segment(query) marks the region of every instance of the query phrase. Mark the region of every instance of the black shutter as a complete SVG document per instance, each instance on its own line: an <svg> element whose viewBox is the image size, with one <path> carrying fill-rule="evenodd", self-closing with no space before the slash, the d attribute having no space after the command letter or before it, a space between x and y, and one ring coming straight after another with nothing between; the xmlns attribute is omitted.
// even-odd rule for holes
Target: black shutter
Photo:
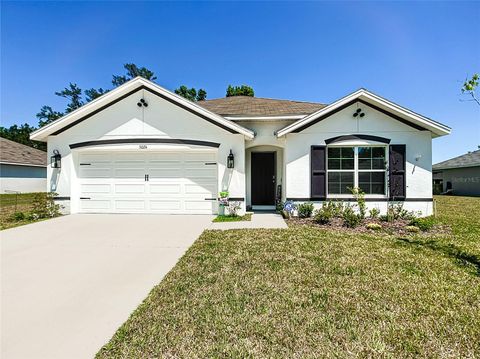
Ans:
<svg viewBox="0 0 480 359"><path fill-rule="evenodd" d="M406 196L406 145L400 144L395 145L390 145L389 150L389 190L391 200L405 200Z"/></svg>
<svg viewBox="0 0 480 359"><path fill-rule="evenodd" d="M311 146L311 199L322 200L326 199L326 146Z"/></svg>

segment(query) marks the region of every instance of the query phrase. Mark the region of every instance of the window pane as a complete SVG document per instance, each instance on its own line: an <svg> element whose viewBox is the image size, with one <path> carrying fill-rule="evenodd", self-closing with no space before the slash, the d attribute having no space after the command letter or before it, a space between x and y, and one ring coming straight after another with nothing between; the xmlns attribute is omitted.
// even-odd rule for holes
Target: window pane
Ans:
<svg viewBox="0 0 480 359"><path fill-rule="evenodd" d="M340 148L330 147L328 149L328 157L331 158L340 158L341 156L341 152Z"/></svg>
<svg viewBox="0 0 480 359"><path fill-rule="evenodd" d="M354 172L328 172L328 193L333 194L348 194L352 193L347 188L349 187L353 188L354 184Z"/></svg>
<svg viewBox="0 0 480 359"><path fill-rule="evenodd" d="M385 158L385 148L383 147L373 147L372 150L372 157L377 158Z"/></svg>
<svg viewBox="0 0 480 359"><path fill-rule="evenodd" d="M342 158L354 158L354 148L352 147L343 147L342 146L341 151Z"/></svg>
<svg viewBox="0 0 480 359"><path fill-rule="evenodd" d="M385 194L385 172L359 172L358 176L359 186L366 194Z"/></svg>
<svg viewBox="0 0 480 359"><path fill-rule="evenodd" d="M340 190L342 194L351 194L351 192L349 188L353 188L354 186L354 173L352 172L342 172L341 175L341 186Z"/></svg>
<svg viewBox="0 0 480 359"><path fill-rule="evenodd" d="M372 148L370 147L359 147L358 150L358 154L359 158L369 158L373 157L371 155Z"/></svg>
<svg viewBox="0 0 480 359"><path fill-rule="evenodd" d="M372 169L385 169L385 160L382 158L373 158L372 161Z"/></svg>
<svg viewBox="0 0 480 359"><path fill-rule="evenodd" d="M330 158L328 160L328 169L341 169L340 166L340 159Z"/></svg>
<svg viewBox="0 0 480 359"><path fill-rule="evenodd" d="M346 169L354 169L354 160L353 158L351 159L342 159L341 162L341 169L345 170Z"/></svg>
<svg viewBox="0 0 480 359"><path fill-rule="evenodd" d="M371 169L371 160L369 159L360 159L359 157L358 161L359 169Z"/></svg>
<svg viewBox="0 0 480 359"><path fill-rule="evenodd" d="M329 180L328 187L328 193L331 194L339 194L340 192L340 183L330 183L330 181Z"/></svg>

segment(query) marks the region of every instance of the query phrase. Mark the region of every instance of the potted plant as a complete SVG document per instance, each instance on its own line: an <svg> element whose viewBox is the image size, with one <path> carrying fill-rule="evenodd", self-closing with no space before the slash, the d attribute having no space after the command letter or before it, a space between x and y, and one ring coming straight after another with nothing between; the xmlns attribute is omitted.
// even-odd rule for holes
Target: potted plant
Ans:
<svg viewBox="0 0 480 359"><path fill-rule="evenodd" d="M220 216L224 216L225 214L225 207L227 207L229 203L229 197L228 199L229 193L228 191L223 191L219 193L220 200L219 198L219 209L218 213Z"/></svg>

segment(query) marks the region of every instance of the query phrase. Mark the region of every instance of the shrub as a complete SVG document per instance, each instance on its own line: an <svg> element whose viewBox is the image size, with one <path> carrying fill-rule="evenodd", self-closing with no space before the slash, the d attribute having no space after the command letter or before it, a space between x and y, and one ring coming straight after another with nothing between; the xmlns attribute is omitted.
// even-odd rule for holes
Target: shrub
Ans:
<svg viewBox="0 0 480 359"><path fill-rule="evenodd" d="M351 207L346 207L343 212L343 215L344 225L350 228L355 228L362 220L361 215L357 214Z"/></svg>
<svg viewBox="0 0 480 359"><path fill-rule="evenodd" d="M408 211L403 208L403 204L402 202L398 203L390 202L387 211L387 220L389 221L393 221L398 219L411 220L415 218L415 215L413 211Z"/></svg>
<svg viewBox="0 0 480 359"><path fill-rule="evenodd" d="M309 202L307 202L299 205L297 210L298 212L298 216L301 218L307 218L311 217L312 213L313 213L314 207L313 203Z"/></svg>
<svg viewBox="0 0 480 359"><path fill-rule="evenodd" d="M368 223L366 226L367 229L374 230L378 230L382 229L382 226L380 224L374 223Z"/></svg>
<svg viewBox="0 0 480 359"><path fill-rule="evenodd" d="M374 219L378 218L379 214L380 214L380 210L377 208L372 208L369 212L369 214L370 218Z"/></svg>
<svg viewBox="0 0 480 359"><path fill-rule="evenodd" d="M419 228L415 226L409 226L411 225L405 227L405 229L409 232L416 233L420 231L420 229Z"/></svg>
<svg viewBox="0 0 480 359"><path fill-rule="evenodd" d="M410 226L414 226L419 228L420 230L424 231L428 231L432 229L434 227L435 223L435 218L432 216L428 216L430 217L416 218L412 219L409 224Z"/></svg>
<svg viewBox="0 0 480 359"><path fill-rule="evenodd" d="M334 216L334 214L332 210L332 207L327 204L324 203L321 208L315 211L314 216L314 221L320 224L328 224Z"/></svg>
<svg viewBox="0 0 480 359"><path fill-rule="evenodd" d="M322 208L324 208L329 211L332 215L332 217L341 218L343 214L344 207L343 203L339 202L336 202L328 201L323 203Z"/></svg>
<svg viewBox="0 0 480 359"><path fill-rule="evenodd" d="M56 194L52 192L46 193L36 193L33 198L32 205L32 210L28 217L33 220L46 218L50 218L55 217L60 215L60 205L54 203L54 198Z"/></svg>
<svg viewBox="0 0 480 359"><path fill-rule="evenodd" d="M353 188L348 188L354 197L357 203L359 210L359 214L362 220L363 219L364 219L366 215L366 209L365 194L363 190L362 191L359 187L355 187Z"/></svg>
<svg viewBox="0 0 480 359"><path fill-rule="evenodd" d="M15 221L21 221L26 219L26 217L25 213L21 212L16 212L12 214L11 218Z"/></svg>

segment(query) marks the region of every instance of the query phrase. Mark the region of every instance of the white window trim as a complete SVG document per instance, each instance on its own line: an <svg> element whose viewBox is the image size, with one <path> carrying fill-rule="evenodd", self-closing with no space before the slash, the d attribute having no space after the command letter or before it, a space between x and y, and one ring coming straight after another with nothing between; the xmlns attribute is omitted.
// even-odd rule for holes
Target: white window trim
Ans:
<svg viewBox="0 0 480 359"><path fill-rule="evenodd" d="M385 188L384 194L365 194L365 198L378 199L383 199L388 198L388 181L389 155L389 146L382 144L363 144L335 144L327 146L326 157L326 195L327 199L352 199L355 197L351 194L330 194L328 190L328 182L329 172L354 172L354 187L358 187L358 172L385 172ZM385 169L381 170L374 170L358 169L358 147L380 147L385 148L385 156L386 162ZM328 167L328 148L332 148L335 147L354 147L354 168L350 170L330 170Z"/></svg>

